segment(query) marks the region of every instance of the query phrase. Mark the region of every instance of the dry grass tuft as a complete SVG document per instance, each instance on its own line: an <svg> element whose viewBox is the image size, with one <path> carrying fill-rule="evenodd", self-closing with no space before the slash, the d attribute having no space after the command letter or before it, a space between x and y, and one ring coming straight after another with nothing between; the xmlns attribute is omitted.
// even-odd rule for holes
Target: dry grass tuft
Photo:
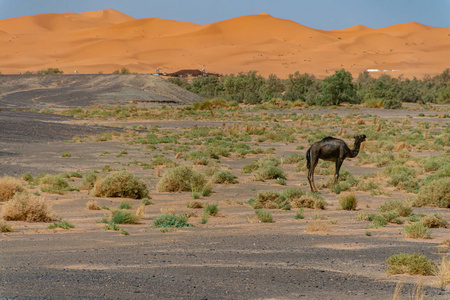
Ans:
<svg viewBox="0 0 450 300"><path fill-rule="evenodd" d="M450 261L447 256L443 256L442 259L441 263L438 267L437 271L435 275L437 276L438 280L438 287L443 290L445 290L446 285L450 283Z"/></svg>
<svg viewBox="0 0 450 300"><path fill-rule="evenodd" d="M203 208L203 204L202 203L197 201L192 201L194 202L187 202L186 206L188 207L186 208L197 209Z"/></svg>
<svg viewBox="0 0 450 300"><path fill-rule="evenodd" d="M0 232L4 233L7 232L14 232L15 230L10 224L5 221L6 220L1 219L0 222Z"/></svg>
<svg viewBox="0 0 450 300"><path fill-rule="evenodd" d="M98 205L97 201L93 201L91 200L86 203L86 209L89 210L101 210L100 206Z"/></svg>
<svg viewBox="0 0 450 300"><path fill-rule="evenodd" d="M141 204L137 210L136 211L136 216L140 219L146 218L145 217L145 209L146 205L145 204Z"/></svg>
<svg viewBox="0 0 450 300"><path fill-rule="evenodd" d="M8 201L4 204L2 209L1 216L6 220L16 221L39 222L49 222L55 219L54 213L50 206L45 199L40 196L36 196L32 194L26 193L17 193Z"/></svg>
<svg viewBox="0 0 450 300"><path fill-rule="evenodd" d="M315 220L314 222L310 222L306 228L306 232L327 232L331 231L331 230L330 226L326 223L319 220Z"/></svg>
<svg viewBox="0 0 450 300"><path fill-rule="evenodd" d="M17 193L25 191L20 180L9 176L5 176L5 177L0 178L0 202L8 201L10 199Z"/></svg>
<svg viewBox="0 0 450 300"><path fill-rule="evenodd" d="M339 201L340 209L345 210L355 210L357 205L357 201L356 196L354 192L349 192L351 193L344 194L339 196Z"/></svg>

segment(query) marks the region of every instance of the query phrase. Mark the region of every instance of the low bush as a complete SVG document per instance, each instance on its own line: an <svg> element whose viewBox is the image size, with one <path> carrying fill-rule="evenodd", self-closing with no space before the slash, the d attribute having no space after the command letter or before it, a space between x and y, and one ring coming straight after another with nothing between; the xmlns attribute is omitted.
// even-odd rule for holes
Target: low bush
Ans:
<svg viewBox="0 0 450 300"><path fill-rule="evenodd" d="M194 191L202 191L206 183L206 177L201 173L193 170L192 167L185 165L181 165L167 170L157 185L156 188L158 192L171 192Z"/></svg>
<svg viewBox="0 0 450 300"><path fill-rule="evenodd" d="M444 219L441 215L437 214L429 214L431 215L426 215L421 218L420 217L420 222L424 225L429 228L439 228L439 227L443 228L447 228L448 226L448 221Z"/></svg>
<svg viewBox="0 0 450 300"><path fill-rule="evenodd" d="M1 215L5 220L16 221L39 222L49 222L53 220L55 215L53 211L50 206L44 198L31 194L23 192L24 193L17 193L9 200L4 204L2 208Z"/></svg>
<svg viewBox="0 0 450 300"><path fill-rule="evenodd" d="M380 212L396 211L398 214L398 216L404 217L408 217L412 212L412 207L406 204L401 201L395 200L389 200L381 205L380 208Z"/></svg>
<svg viewBox="0 0 450 300"><path fill-rule="evenodd" d="M432 260L428 259L423 255L415 253L411 254L403 253L393 255L388 258L387 261L389 265L388 269L388 273L393 275L398 274L423 275L424 276L434 275L437 270L437 266Z"/></svg>
<svg viewBox="0 0 450 300"><path fill-rule="evenodd" d="M137 199L141 199L149 196L148 191L147 185L143 180L138 178L134 175L124 170L110 174L105 177L98 177L93 188L91 191L91 195L97 197L119 197Z"/></svg>
<svg viewBox="0 0 450 300"><path fill-rule="evenodd" d="M68 191L73 190L69 185L62 175L41 174L37 179L38 184L41 186L41 191L51 193L60 194L64 194Z"/></svg>
<svg viewBox="0 0 450 300"><path fill-rule="evenodd" d="M315 222L311 222L307 225L306 230L306 232L321 232L319 231L327 232L331 230L329 224L328 224L317 219L313 221Z"/></svg>
<svg viewBox="0 0 450 300"><path fill-rule="evenodd" d="M352 192L347 194L339 196L339 204L341 209L344 210L355 210L357 205L357 201L355 193Z"/></svg>
<svg viewBox="0 0 450 300"><path fill-rule="evenodd" d="M413 206L421 207L424 206L432 206L444 208L450 208L450 177L442 178L428 182L420 188L417 197L413 203Z"/></svg>
<svg viewBox="0 0 450 300"><path fill-rule="evenodd" d="M0 202L8 201L10 199L17 193L23 192L24 188L20 180L9 176L5 176L0 178Z"/></svg>
<svg viewBox="0 0 450 300"><path fill-rule="evenodd" d="M151 198L146 197L142 199L141 202L142 204L146 205L150 205L155 204L149 199Z"/></svg>
<svg viewBox="0 0 450 300"><path fill-rule="evenodd" d="M234 184L238 183L237 178L237 177L227 170L221 170L213 175L213 180L212 178L213 183L220 184Z"/></svg>
<svg viewBox="0 0 450 300"><path fill-rule="evenodd" d="M290 209L290 206L286 198L281 195L278 192L274 191L258 191L256 196L254 199L250 199L249 203L251 204L254 209L259 209L263 208L270 209Z"/></svg>
<svg viewBox="0 0 450 300"><path fill-rule="evenodd" d="M431 238L431 232L430 232L428 227L426 227L423 223L419 222L418 222L411 225L406 225L404 226L405 234L407 237L416 239L418 238L427 239Z"/></svg>
<svg viewBox="0 0 450 300"><path fill-rule="evenodd" d="M296 212L294 218L297 219L304 219L304 211L303 207L300 207Z"/></svg>
<svg viewBox="0 0 450 300"><path fill-rule="evenodd" d="M84 189L89 190L93 187L97 178L98 171L89 171L85 176L82 184L80 188L80 189Z"/></svg>
<svg viewBox="0 0 450 300"><path fill-rule="evenodd" d="M189 227L193 226L191 224L187 223L187 219L182 217L167 213L161 215L156 218L153 222L155 228L174 228Z"/></svg>

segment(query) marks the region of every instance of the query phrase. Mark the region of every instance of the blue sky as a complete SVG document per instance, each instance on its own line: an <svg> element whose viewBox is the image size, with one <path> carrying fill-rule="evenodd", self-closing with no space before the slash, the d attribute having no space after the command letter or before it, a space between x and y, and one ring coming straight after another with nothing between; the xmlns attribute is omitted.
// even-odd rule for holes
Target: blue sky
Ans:
<svg viewBox="0 0 450 300"><path fill-rule="evenodd" d="M406 22L418 22L426 25L440 27L450 27L450 0L306 0L166 0L0 0L0 19L45 13L81 12L111 8L115 9L136 18L144 18L157 17L167 19L192 22L199 24L207 24L244 15L255 14L266 12L275 17L292 20L303 25L318 29L331 30L346 28L359 24L375 28L379 28Z"/></svg>

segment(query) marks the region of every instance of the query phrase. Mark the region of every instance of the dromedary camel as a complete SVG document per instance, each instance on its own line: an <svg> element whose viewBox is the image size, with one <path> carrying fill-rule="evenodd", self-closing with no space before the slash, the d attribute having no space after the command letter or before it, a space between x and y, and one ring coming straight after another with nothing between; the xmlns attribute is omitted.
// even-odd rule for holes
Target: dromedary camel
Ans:
<svg viewBox="0 0 450 300"><path fill-rule="evenodd" d="M335 173L335 179L334 184L338 183L339 175L339 171L344 160L348 157L352 158L357 156L359 152L361 143L366 140L366 135L358 135L353 138L355 138L354 149L350 149L343 140L330 137L325 137L320 141L313 144L307 151L306 156L308 172L308 176L307 176L312 192L318 192L314 182L314 171L319 159L322 159L326 161L334 161L336 166Z"/></svg>

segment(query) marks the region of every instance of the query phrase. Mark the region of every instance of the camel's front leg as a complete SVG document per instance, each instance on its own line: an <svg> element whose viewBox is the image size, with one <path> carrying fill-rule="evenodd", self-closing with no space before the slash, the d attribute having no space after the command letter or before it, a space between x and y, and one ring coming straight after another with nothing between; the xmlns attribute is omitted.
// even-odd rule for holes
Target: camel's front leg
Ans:
<svg viewBox="0 0 450 300"><path fill-rule="evenodd" d="M335 185L338 184L339 178L340 169L344 160L344 159L339 158L336 160L336 164L334 179L335 179L334 182Z"/></svg>

